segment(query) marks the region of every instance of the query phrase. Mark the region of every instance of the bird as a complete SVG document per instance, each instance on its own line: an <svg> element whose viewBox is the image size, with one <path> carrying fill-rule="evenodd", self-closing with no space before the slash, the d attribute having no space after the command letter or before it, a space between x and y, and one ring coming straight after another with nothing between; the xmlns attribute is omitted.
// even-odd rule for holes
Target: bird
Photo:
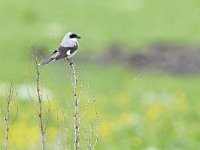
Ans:
<svg viewBox="0 0 200 150"><path fill-rule="evenodd" d="M77 34L74 32L69 32L66 34L65 35L58 48L51 54L50 58L49 58L45 60L41 63L38 65L45 65L49 64L54 61L57 60L59 60L65 58L70 59L77 53L78 47L78 39L82 38Z"/></svg>

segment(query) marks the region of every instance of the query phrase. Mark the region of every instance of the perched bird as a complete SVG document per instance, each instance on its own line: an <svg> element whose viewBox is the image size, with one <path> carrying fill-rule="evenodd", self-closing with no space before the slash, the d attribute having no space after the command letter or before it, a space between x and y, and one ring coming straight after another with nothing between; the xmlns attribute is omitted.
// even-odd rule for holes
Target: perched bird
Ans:
<svg viewBox="0 0 200 150"><path fill-rule="evenodd" d="M39 64L40 65L46 65L54 61L54 60L58 60L64 58L70 59L71 58L76 54L78 47L78 39L82 38L75 33L73 32L68 32L64 37L61 43L60 42L60 46L52 53L50 58L46 60Z"/></svg>

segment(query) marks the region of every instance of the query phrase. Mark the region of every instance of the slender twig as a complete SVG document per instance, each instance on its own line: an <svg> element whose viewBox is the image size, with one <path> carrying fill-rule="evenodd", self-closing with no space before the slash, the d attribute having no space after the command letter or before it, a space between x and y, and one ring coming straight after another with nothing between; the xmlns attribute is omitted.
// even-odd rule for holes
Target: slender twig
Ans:
<svg viewBox="0 0 200 150"><path fill-rule="evenodd" d="M73 130L73 128L71 125L71 121L72 122L70 118L66 119L66 117L63 108L62 110L62 114L65 126L64 129L65 127L65 132L64 132L66 136L65 135L66 139L65 138L66 143L65 141L66 150L70 150L70 136L69 133L70 135L69 128L72 130ZM71 111L72 111L71 107L69 104L70 110ZM68 123L69 121L69 125Z"/></svg>
<svg viewBox="0 0 200 150"><path fill-rule="evenodd" d="M47 110L47 112L45 112L46 116L45 114L46 117L44 119L44 133L46 130L47 126L50 116L51 108L51 104L48 98L47 99L49 106Z"/></svg>
<svg viewBox="0 0 200 150"><path fill-rule="evenodd" d="M18 106L15 101L12 101L13 105L15 106L16 110L15 116L12 122L10 123L12 124L17 120L18 116ZM14 91L14 90L13 89L13 91Z"/></svg>
<svg viewBox="0 0 200 150"><path fill-rule="evenodd" d="M60 139L60 127L61 129L59 121L58 116L56 117L58 130L57 141L57 148L55 149L59 149L60 147L60 142L61 144Z"/></svg>
<svg viewBox="0 0 200 150"><path fill-rule="evenodd" d="M38 62L36 57L34 57L35 62L36 76L35 78L36 82L37 95L39 106L38 114L39 120L40 129L41 139L41 144L42 150L45 150L46 134L45 133L46 126L44 125L43 118L42 102L41 92L40 85L40 73L38 65Z"/></svg>
<svg viewBox="0 0 200 150"><path fill-rule="evenodd" d="M75 107L74 112L74 150L79 150L79 121L78 117L79 109L79 99L77 97L77 76L76 72L75 65L72 60L68 59L67 59L69 62L73 72L72 74L73 76L73 94Z"/></svg>
<svg viewBox="0 0 200 150"><path fill-rule="evenodd" d="M96 131L97 131L95 140L92 146L92 149L90 150L94 150L97 143L98 143L99 139L99 123L100 125L99 120L99 116L97 111L96 102L95 98L93 97L94 106L94 110L96 115L97 121L97 126Z"/></svg>
<svg viewBox="0 0 200 150"><path fill-rule="evenodd" d="M6 132L5 141L4 150L7 150L8 148L9 134L9 116L10 108L10 104L13 94L13 85L11 81L9 88L7 98L7 102L5 116L5 126Z"/></svg>

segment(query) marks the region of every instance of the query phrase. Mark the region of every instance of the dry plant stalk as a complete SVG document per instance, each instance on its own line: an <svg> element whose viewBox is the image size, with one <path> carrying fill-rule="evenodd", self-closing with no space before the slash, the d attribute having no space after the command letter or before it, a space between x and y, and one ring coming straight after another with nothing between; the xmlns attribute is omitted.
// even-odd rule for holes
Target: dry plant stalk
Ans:
<svg viewBox="0 0 200 150"><path fill-rule="evenodd" d="M46 134L45 133L46 128L43 121L43 117L42 102L41 92L40 85L40 73L38 63L36 56L34 58L35 62L36 74L36 78L35 76L36 83L37 95L39 106L38 114L39 120L40 131L41 137L41 142L42 150L45 150Z"/></svg>
<svg viewBox="0 0 200 150"><path fill-rule="evenodd" d="M9 133L9 118L10 106L11 100L13 96L13 86L12 81L9 86L7 98L6 110L5 115L5 126L6 132L5 141L4 150L7 150L8 148Z"/></svg>
<svg viewBox="0 0 200 150"><path fill-rule="evenodd" d="M74 150L79 150L79 143L80 145L79 141L80 143L79 136L79 122L78 120L79 116L78 118L79 108L79 99L77 97L77 76L76 72L75 65L72 60L68 59L67 59L69 62L73 72L72 74L73 78L73 84L72 82L73 88L73 94L75 107L74 112Z"/></svg>
<svg viewBox="0 0 200 150"><path fill-rule="evenodd" d="M85 138L84 136L83 138L86 144L87 149L90 150L94 150L97 143L98 143L99 137L99 133L98 135L99 129L98 130L99 126L99 118L96 106L95 102L96 104L96 102L93 96L94 108L94 109L96 117L97 120L94 122L90 122L90 126L89 131L85 130L85 134L87 137ZM94 130L94 126L95 124L97 125L96 130L96 138L94 134L95 133ZM88 102L86 106L85 112L83 113L86 113L86 109L88 109L88 106L90 102L90 100L88 100Z"/></svg>

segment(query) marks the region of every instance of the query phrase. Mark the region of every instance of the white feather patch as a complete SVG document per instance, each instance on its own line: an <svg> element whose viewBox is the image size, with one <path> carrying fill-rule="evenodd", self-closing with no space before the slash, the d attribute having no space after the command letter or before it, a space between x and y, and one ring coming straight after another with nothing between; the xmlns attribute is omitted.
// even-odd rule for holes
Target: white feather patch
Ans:
<svg viewBox="0 0 200 150"><path fill-rule="evenodd" d="M69 50L66 52L68 56L71 54L71 50Z"/></svg>
<svg viewBox="0 0 200 150"><path fill-rule="evenodd" d="M71 54L72 55L67 56L67 58L71 58L77 53L77 49L76 51Z"/></svg>

